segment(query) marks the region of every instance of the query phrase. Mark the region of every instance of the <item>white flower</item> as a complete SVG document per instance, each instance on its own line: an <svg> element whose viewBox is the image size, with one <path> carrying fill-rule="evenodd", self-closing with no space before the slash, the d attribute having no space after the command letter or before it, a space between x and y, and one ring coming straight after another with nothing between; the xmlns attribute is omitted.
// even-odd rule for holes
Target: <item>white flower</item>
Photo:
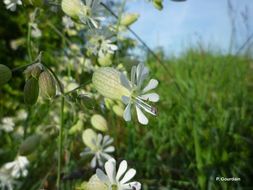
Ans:
<svg viewBox="0 0 253 190"><path fill-rule="evenodd" d="M66 29L69 29L73 27L74 26L74 22L72 20L69 16L65 16L62 18L62 22Z"/></svg>
<svg viewBox="0 0 253 190"><path fill-rule="evenodd" d="M134 104L136 109L138 120L140 123L145 125L148 124L148 120L146 116L143 114L142 110L143 110L153 115L156 115L157 110L152 106L151 106L144 101L157 102L159 101L159 95L156 93L146 93L156 88L158 84L158 81L154 79L151 79L147 85L142 89L143 83L144 81L147 77L149 72L148 68L143 65L142 63L137 66L132 67L131 74L131 83L122 72L121 77L120 75L121 84L125 87L131 92L131 96L123 96L122 99L123 103L127 105L124 111L124 112L123 116L126 121L130 121L131 119L131 108L132 104Z"/></svg>
<svg viewBox="0 0 253 190"><path fill-rule="evenodd" d="M22 1L20 0L4 0L4 2L6 6L6 8L12 11L15 11L16 10L16 6L18 5L22 5Z"/></svg>
<svg viewBox="0 0 253 190"><path fill-rule="evenodd" d="M22 177L26 177L28 174L27 165L28 167L29 163L28 159L24 156L17 156L15 160L11 162L9 162L5 164L4 164L3 168L8 171L10 171L11 176L15 178L18 178L22 176Z"/></svg>
<svg viewBox="0 0 253 190"><path fill-rule="evenodd" d="M82 153L80 153L80 156L93 155L94 155L93 159L91 161L91 167L94 168L96 167L97 163L101 166L105 163L103 162L112 158L108 153L111 153L115 151L115 147L111 145L113 141L113 138L110 138L107 134L106 136L102 136L102 134L98 134L95 138L91 139L93 145L89 147L86 147Z"/></svg>
<svg viewBox="0 0 253 190"><path fill-rule="evenodd" d="M32 37L36 38L40 38L42 36L42 32L41 31L38 27L38 24L36 23L31 23L31 30L32 28L31 33Z"/></svg>
<svg viewBox="0 0 253 190"><path fill-rule="evenodd" d="M99 22L104 19L104 18L97 15L100 11L99 12L100 4L100 0L84 0L82 4L81 2L81 10L82 10L79 15L80 20L85 24L86 24L91 28L99 28Z"/></svg>
<svg viewBox="0 0 253 190"><path fill-rule="evenodd" d="M101 35L93 35L87 44L87 48L89 52L91 52L95 55L99 55L99 57L103 57L107 55L109 52L109 54L113 54L118 48L111 40L106 38L105 36Z"/></svg>
<svg viewBox="0 0 253 190"><path fill-rule="evenodd" d="M6 118L3 118L1 123L0 124L0 130L4 130L6 132L10 132L14 130L15 122L14 124L13 118L9 117L4 117Z"/></svg>
<svg viewBox="0 0 253 190"><path fill-rule="evenodd" d="M0 171L0 189L3 190L13 190L15 185L17 184L17 180L16 182L15 179L11 176L9 172L3 168L1 168Z"/></svg>
<svg viewBox="0 0 253 190"><path fill-rule="evenodd" d="M136 170L131 168L127 172L127 163L125 160L120 163L117 173L116 172L116 162L114 159L110 159L105 163L105 167L106 175L102 170L98 169L96 170L96 174L99 179L107 185L108 189L109 190L139 190L141 189L141 185L140 183L135 181L133 182L129 182L135 175L136 174Z"/></svg>

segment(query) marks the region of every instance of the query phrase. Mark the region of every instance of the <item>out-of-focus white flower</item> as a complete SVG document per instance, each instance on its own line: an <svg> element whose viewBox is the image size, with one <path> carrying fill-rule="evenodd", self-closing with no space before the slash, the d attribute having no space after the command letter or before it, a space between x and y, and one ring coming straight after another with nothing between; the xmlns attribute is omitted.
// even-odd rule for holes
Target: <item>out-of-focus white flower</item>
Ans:
<svg viewBox="0 0 253 190"><path fill-rule="evenodd" d="M86 147L87 146L81 154L80 152L80 156L93 155L94 155L93 159L91 161L91 167L93 168L97 167L96 166L98 162L99 166L103 166L104 162L105 161L113 158L108 154L114 152L115 150L114 146L111 146L113 139L108 136L109 135L103 136L102 134L98 134L97 136L92 137L91 141L92 145L93 146L89 145L91 143L86 143ZM83 138L89 138L84 135Z"/></svg>
<svg viewBox="0 0 253 190"><path fill-rule="evenodd" d="M28 175L28 171L27 168L29 164L29 163L28 159L24 156L17 156L15 160L11 162L9 162L5 164L4 164L3 168L8 171L9 171L12 177L17 178L22 177L26 177Z"/></svg>
<svg viewBox="0 0 253 190"><path fill-rule="evenodd" d="M140 123L145 125L148 124L148 120L146 116L143 114L142 110L143 110L153 115L157 115L157 111L158 110L144 101L157 102L159 101L159 95L156 93L147 93L151 90L155 89L158 85L158 81L155 79L151 79L147 85L142 89L143 83L144 81L147 77L149 72L148 68L143 65L142 63L137 66L133 66L131 72L131 81L128 80L126 76L122 73L120 77L121 83L124 87L125 87L131 92L131 96L123 96L122 99L123 103L127 105L124 111L123 117L126 121L130 121L131 119L131 108L132 104L134 104L136 109L138 120Z"/></svg>
<svg viewBox="0 0 253 190"><path fill-rule="evenodd" d="M89 41L88 42L86 48L87 46L88 52L94 53L92 54L97 55L100 57L103 57L107 55L109 52L109 54L113 54L118 48L114 43L113 45L113 41L109 39L102 35L93 35Z"/></svg>
<svg viewBox="0 0 253 190"><path fill-rule="evenodd" d="M22 1L20 0L4 0L4 2L6 6L6 8L12 11L15 11L17 6L18 5L22 5Z"/></svg>
<svg viewBox="0 0 253 190"><path fill-rule="evenodd" d="M27 118L28 114L24 109L22 109L17 112L17 116L16 116L18 120L25 120Z"/></svg>
<svg viewBox="0 0 253 190"><path fill-rule="evenodd" d="M32 37L36 38L40 38L42 36L42 32L41 31L38 27L38 24L36 23L31 23L31 30L32 28L31 33Z"/></svg>
<svg viewBox="0 0 253 190"><path fill-rule="evenodd" d="M6 132L10 132L14 130L15 124L13 120L14 119L10 117L7 117L3 118L0 124L0 130L4 130Z"/></svg>
<svg viewBox="0 0 253 190"><path fill-rule="evenodd" d="M74 27L74 23L70 17L69 16L65 16L62 18L62 22L66 29L70 29L70 28Z"/></svg>
<svg viewBox="0 0 253 190"><path fill-rule="evenodd" d="M0 189L3 190L13 190L15 185L17 184L17 180L16 182L15 180L6 169L2 168L0 170Z"/></svg>
<svg viewBox="0 0 253 190"><path fill-rule="evenodd" d="M106 175L101 169L97 169L96 172L97 177L103 182L107 185L108 189L113 190L139 190L141 189L141 185L140 183L136 181L132 182L128 182L135 176L136 172L136 170L131 168L127 172L127 163L125 160L120 163L117 173L116 172L116 161L113 159L109 159L105 164L105 169Z"/></svg>
<svg viewBox="0 0 253 190"><path fill-rule="evenodd" d="M99 28L99 22L105 18L98 16L100 5L101 0L84 0L82 6L82 10L80 14L79 15L80 20L85 24L86 24L91 28Z"/></svg>

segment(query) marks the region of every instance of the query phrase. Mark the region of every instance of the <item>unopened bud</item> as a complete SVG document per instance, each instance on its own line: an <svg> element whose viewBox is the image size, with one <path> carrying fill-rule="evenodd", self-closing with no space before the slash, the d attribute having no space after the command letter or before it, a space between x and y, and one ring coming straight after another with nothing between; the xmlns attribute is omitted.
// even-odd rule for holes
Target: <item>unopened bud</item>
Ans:
<svg viewBox="0 0 253 190"><path fill-rule="evenodd" d="M39 87L38 80L32 77L31 78L27 80L24 88L24 100L25 104L30 105L34 105L37 101L39 93Z"/></svg>
<svg viewBox="0 0 253 190"><path fill-rule="evenodd" d="M40 95L41 93L42 97L50 99L55 97L56 93L56 84L54 79L51 74L47 71L45 71L41 73L39 77Z"/></svg>
<svg viewBox="0 0 253 190"><path fill-rule="evenodd" d="M163 9L163 0L153 0L153 4L156 9L161 10Z"/></svg>
<svg viewBox="0 0 253 190"><path fill-rule="evenodd" d="M98 58L98 63L102 66L108 66L112 64L112 54L109 54L109 53L105 55Z"/></svg>
<svg viewBox="0 0 253 190"><path fill-rule="evenodd" d="M123 17L121 20L120 24L124 26L129 26L135 22L136 22L139 17L139 14L134 13L130 13L128 14L127 14L124 16Z"/></svg>
<svg viewBox="0 0 253 190"><path fill-rule="evenodd" d="M61 6L63 11L69 16L73 18L78 18L81 13L82 9L82 1L78 0L62 0Z"/></svg>
<svg viewBox="0 0 253 190"><path fill-rule="evenodd" d="M1 86L5 84L10 80L12 76L12 72L11 71L7 66L0 64L0 86Z"/></svg>
<svg viewBox="0 0 253 190"><path fill-rule="evenodd" d="M25 139L22 143L19 149L20 156L21 155L26 156L34 152L37 148L40 143L41 137L40 135L34 134L36 135L32 135Z"/></svg>
<svg viewBox="0 0 253 190"><path fill-rule="evenodd" d="M104 132L108 130L107 122L104 117L98 114L96 114L92 116L91 119L91 123L94 128L100 131Z"/></svg>

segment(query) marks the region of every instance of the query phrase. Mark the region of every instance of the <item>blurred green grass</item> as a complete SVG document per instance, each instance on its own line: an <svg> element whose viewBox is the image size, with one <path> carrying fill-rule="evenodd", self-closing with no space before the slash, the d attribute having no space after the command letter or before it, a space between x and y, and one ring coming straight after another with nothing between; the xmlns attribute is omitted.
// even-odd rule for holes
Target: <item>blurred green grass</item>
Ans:
<svg viewBox="0 0 253 190"><path fill-rule="evenodd" d="M171 59L165 62L166 65L170 71L170 75L154 59L148 59L148 64L155 77L159 79L160 83L158 91L161 99L158 107L159 113L157 118L153 119L148 127L137 127L137 132L134 130L135 124L126 127L128 139L123 143L129 147L119 150L123 151L119 155L124 155L127 160L135 160L133 164L147 185L146 189L167 189L249 189L253 187L252 180L253 174L252 162L253 156L252 152L253 122L253 98L252 94L253 86L252 73L253 63L251 59L243 56L221 55L192 49L187 51L181 57ZM242 180L239 182L219 182L214 179L217 177L238 177Z"/></svg>

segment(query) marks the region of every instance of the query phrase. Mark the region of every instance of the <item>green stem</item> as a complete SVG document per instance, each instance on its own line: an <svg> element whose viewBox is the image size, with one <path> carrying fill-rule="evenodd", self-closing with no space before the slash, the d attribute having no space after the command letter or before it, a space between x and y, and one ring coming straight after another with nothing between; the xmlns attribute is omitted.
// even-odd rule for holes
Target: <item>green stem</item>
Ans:
<svg viewBox="0 0 253 190"><path fill-rule="evenodd" d="M28 53L29 63L32 63L32 58L31 43L31 25L32 24L28 23L28 27L27 42L27 49Z"/></svg>
<svg viewBox="0 0 253 190"><path fill-rule="evenodd" d="M64 107L65 99L63 95L61 98L61 109L60 107L61 113L61 120L59 132L58 143L58 159L57 176L57 189L60 190L61 176L61 164L62 148L63 133L64 119Z"/></svg>
<svg viewBox="0 0 253 190"><path fill-rule="evenodd" d="M27 131L30 117L31 113L31 108L29 105L27 108L27 117L24 124L24 134L23 139L25 139L27 135Z"/></svg>

